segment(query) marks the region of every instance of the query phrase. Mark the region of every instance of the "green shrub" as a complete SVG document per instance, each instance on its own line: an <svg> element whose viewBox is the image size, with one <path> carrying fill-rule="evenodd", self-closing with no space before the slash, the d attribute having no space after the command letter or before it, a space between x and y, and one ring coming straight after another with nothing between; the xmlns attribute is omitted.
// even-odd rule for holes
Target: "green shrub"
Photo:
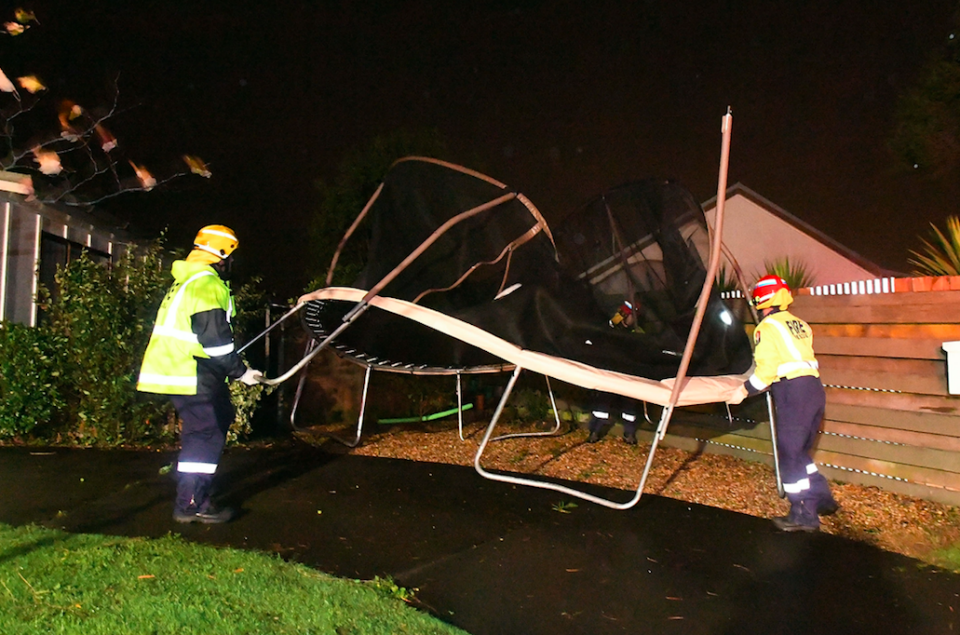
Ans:
<svg viewBox="0 0 960 635"><path fill-rule="evenodd" d="M52 427L52 421L64 405L58 386L61 379L56 355L64 344L63 340L44 330L7 322L0 324L0 438L14 437L30 433L38 426L45 424Z"/></svg>
<svg viewBox="0 0 960 635"><path fill-rule="evenodd" d="M0 325L0 438L25 435L34 440L91 445L141 444L172 439L177 430L177 419L167 397L136 392L136 383L142 358L151 334L158 307L172 281L162 247L162 240L124 255L107 267L83 255L56 272L57 297L42 288L37 296L43 315L38 327L9 324ZM264 298L257 279L236 292L238 314L234 322L238 331L260 332ZM252 431L250 422L261 395L266 392L262 386L248 387L234 382L230 393L238 416L229 436L231 441Z"/></svg>
<svg viewBox="0 0 960 635"><path fill-rule="evenodd" d="M57 271L58 297L51 303L48 294L42 294L45 313L41 329L49 332L63 343L56 356L64 405L65 436L80 444L111 444L139 441L152 435L157 422L167 421L166 404L156 399L140 398L135 388L140 362L152 329L152 320L169 284L169 278L162 263L162 249L159 241L139 253L127 253L111 266L104 266L83 255Z"/></svg>

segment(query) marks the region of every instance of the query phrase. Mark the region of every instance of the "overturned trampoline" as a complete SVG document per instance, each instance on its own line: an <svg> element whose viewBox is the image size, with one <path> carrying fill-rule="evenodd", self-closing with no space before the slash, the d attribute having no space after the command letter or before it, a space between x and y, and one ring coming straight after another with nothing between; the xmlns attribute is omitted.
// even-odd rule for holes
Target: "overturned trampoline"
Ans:
<svg viewBox="0 0 960 635"><path fill-rule="evenodd" d="M752 365L752 349L744 329L712 283L718 266L723 201L718 193L717 228L712 231L693 195L674 182L653 179L625 184L604 193L553 228L529 199L498 181L467 168L425 157L407 157L396 162L346 233L327 273L327 286L302 296L295 307L273 326L296 314L312 337L302 360L286 373L263 383L277 384L297 374L325 347L365 368L363 405L372 371L455 376L462 436L461 375L511 373L474 458L475 470L488 479L555 490L609 507L625 510L638 502L657 449L676 407L724 402L741 387ZM557 433L561 422L549 383L551 379L663 407L635 496L624 502L609 501L558 483L484 470L481 460L489 443L503 438ZM496 426L521 371L544 375L557 423L553 431L494 436ZM369 240L368 263L350 287L330 287L340 252L363 222L367 224ZM725 117L719 194L725 190L730 114ZM362 405L355 438L348 445L359 443L364 409Z"/></svg>

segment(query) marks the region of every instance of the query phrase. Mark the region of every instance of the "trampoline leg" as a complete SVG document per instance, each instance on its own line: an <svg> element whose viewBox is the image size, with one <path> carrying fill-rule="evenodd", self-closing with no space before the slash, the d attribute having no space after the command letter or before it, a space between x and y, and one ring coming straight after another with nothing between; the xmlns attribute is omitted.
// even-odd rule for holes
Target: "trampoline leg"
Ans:
<svg viewBox="0 0 960 635"><path fill-rule="evenodd" d="M301 398L307 375L307 369L309 365L308 363L302 370L302 372L291 408L290 419L289 419L291 428L294 432L300 430L295 423L295 418L299 402ZM308 342L304 354L304 358L308 355L316 345L316 341L312 338Z"/></svg>
<svg viewBox="0 0 960 635"><path fill-rule="evenodd" d="M462 396L462 390L461 373L457 372L456 376L457 380L457 385L458 421L458 425L459 437L461 441L465 441L463 434L463 419Z"/></svg>
<svg viewBox="0 0 960 635"><path fill-rule="evenodd" d="M357 425L355 438L351 441L342 439L332 434L325 434L332 439L352 448L356 447L359 443L361 436L365 410L367 400L368 390L372 369L372 365L367 365L362 393L362 398L360 411Z"/></svg>
<svg viewBox="0 0 960 635"><path fill-rule="evenodd" d="M775 416L775 410L772 396L768 390L766 394L768 409L768 413L770 422L771 438L775 472L776 481L778 494L781 498L785 498L785 491L783 485L780 471L779 460L777 445L777 438Z"/></svg>
<svg viewBox="0 0 960 635"><path fill-rule="evenodd" d="M342 439L335 435L330 433L323 433L323 435L351 448L356 447L360 440L371 373L372 369L372 365L368 365L366 369L362 395L361 407L355 437L352 441ZM306 368L304 366L302 375L298 385L294 401L291 408L290 424L294 431L300 430L295 423L295 417L297 406L301 396L306 377ZM308 344L306 355L314 347L310 344L316 345L313 339Z"/></svg>
<svg viewBox="0 0 960 635"><path fill-rule="evenodd" d="M660 433L665 430L672 412L673 408L665 408L647 460L643 475L633 498L625 503L619 503L596 496L562 485L550 482L489 472L484 469L481 464L481 459L508 398L522 369L517 366L496 409L475 457L474 465L477 472L486 479L513 484L529 486L555 491L613 509L624 510L632 507L640 500L645 482L650 469Z"/></svg>
<svg viewBox="0 0 960 635"><path fill-rule="evenodd" d="M491 440L496 441L510 438L529 437L552 436L556 434L560 429L561 423L559 412L557 411L555 398L550 384L549 377L545 375L548 392L553 410L555 415L555 427L550 431L540 432L514 433L497 436Z"/></svg>

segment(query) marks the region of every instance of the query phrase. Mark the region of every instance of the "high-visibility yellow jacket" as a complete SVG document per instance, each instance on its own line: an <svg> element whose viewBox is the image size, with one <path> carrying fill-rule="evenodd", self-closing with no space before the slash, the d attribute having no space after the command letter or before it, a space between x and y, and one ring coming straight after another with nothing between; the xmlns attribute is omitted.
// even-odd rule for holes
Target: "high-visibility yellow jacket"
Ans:
<svg viewBox="0 0 960 635"><path fill-rule="evenodd" d="M774 382L806 375L819 377L818 365L813 348L813 332L808 324L785 309L768 314L757 326L754 332L755 348L754 356L755 362L755 371L746 383L748 394L755 394L766 389Z"/></svg>
<svg viewBox="0 0 960 635"><path fill-rule="evenodd" d="M228 377L240 377L247 368L235 350L230 320L236 314L230 289L213 268L207 264L178 260L171 265L174 282L160 306L154 328L145 353L137 386L138 391L163 394L186 395L205 394Z"/></svg>

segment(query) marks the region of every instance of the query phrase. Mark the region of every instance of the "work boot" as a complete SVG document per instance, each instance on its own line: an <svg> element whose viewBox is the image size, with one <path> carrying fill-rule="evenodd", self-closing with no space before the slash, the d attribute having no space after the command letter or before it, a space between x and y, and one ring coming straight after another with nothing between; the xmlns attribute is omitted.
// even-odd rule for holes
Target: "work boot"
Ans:
<svg viewBox="0 0 960 635"><path fill-rule="evenodd" d="M785 532L815 532L819 531L819 522L815 525L800 523L793 519L791 515L773 518L772 521L777 528L778 529Z"/></svg>
<svg viewBox="0 0 960 635"><path fill-rule="evenodd" d="M600 433L604 422L593 415L591 415L588 421L589 436L587 440L588 443L595 443L599 442L601 438Z"/></svg>
<svg viewBox="0 0 960 635"><path fill-rule="evenodd" d="M638 441L636 436L636 432L632 430L628 431L624 431L623 438L624 442L630 445L637 445Z"/></svg>
<svg viewBox="0 0 960 635"><path fill-rule="evenodd" d="M791 496L791 508L790 512L787 516L774 518L772 521L779 530L787 532L814 532L819 531L820 523L818 516L813 510L816 508L812 501L801 499Z"/></svg>
<svg viewBox="0 0 960 635"><path fill-rule="evenodd" d="M836 513L839 509L839 505L833 497L828 495L828 498L819 500L817 507L817 512L819 516L828 516Z"/></svg>
<svg viewBox="0 0 960 635"><path fill-rule="evenodd" d="M235 517L236 513L234 509L227 507L220 509L210 504L205 511L195 508L184 510L174 510L173 519L179 523L187 523L218 524L227 523Z"/></svg>
<svg viewBox="0 0 960 635"><path fill-rule="evenodd" d="M809 494L816 502L816 509L819 516L827 516L833 514L839 509L839 505L833 497L828 482L822 474L818 472L814 472L810 477L811 488Z"/></svg>

